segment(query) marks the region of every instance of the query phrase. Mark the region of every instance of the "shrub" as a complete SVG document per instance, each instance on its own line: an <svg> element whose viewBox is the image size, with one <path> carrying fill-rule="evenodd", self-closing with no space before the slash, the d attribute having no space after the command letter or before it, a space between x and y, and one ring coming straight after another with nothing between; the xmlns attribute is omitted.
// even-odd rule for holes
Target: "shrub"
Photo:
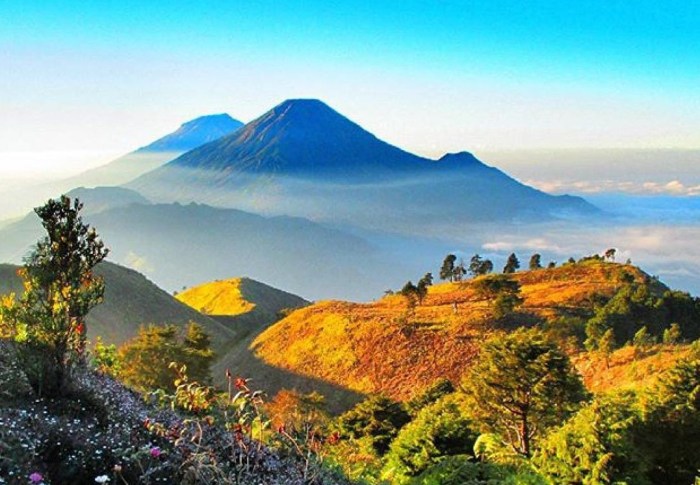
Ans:
<svg viewBox="0 0 700 485"><path fill-rule="evenodd" d="M361 402L338 418L338 424L341 434L354 438L371 437L374 448L379 455L384 455L388 449L391 442L402 427L410 421L410 416L402 405L384 396L373 396Z"/></svg>
<svg viewBox="0 0 700 485"><path fill-rule="evenodd" d="M467 415L465 411L465 403L462 396L457 394L453 394L445 397L420 411L416 418L402 429L391 444L390 450L386 457L386 464L384 470L384 476L396 483L404 483L411 477L417 476L443 457L455 455L471 454L476 437L471 419Z"/></svg>

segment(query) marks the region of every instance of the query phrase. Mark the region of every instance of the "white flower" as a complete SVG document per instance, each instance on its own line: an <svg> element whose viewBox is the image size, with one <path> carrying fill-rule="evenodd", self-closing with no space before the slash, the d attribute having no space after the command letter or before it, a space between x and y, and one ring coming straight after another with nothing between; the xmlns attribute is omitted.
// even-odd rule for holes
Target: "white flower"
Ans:
<svg viewBox="0 0 700 485"><path fill-rule="evenodd" d="M109 477L106 475L101 475L97 477L96 476L95 481L96 483L100 483L103 484L108 482L109 481Z"/></svg>

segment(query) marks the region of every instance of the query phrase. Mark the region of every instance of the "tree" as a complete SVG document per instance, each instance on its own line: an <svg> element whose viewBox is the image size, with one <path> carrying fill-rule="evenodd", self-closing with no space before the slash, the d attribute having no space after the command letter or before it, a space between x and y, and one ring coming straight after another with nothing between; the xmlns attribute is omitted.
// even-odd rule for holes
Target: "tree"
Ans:
<svg viewBox="0 0 700 485"><path fill-rule="evenodd" d="M454 281L458 281L456 282L462 281L465 276L467 272L467 270L463 259L460 259L460 260L459 264L455 266L454 271Z"/></svg>
<svg viewBox="0 0 700 485"><path fill-rule="evenodd" d="M341 415L338 419L338 424L341 432L345 435L356 439L364 437L371 437L373 447L381 456L386 453L392 440L403 426L410 421L410 416L401 404L383 396L373 396L359 403L355 407Z"/></svg>
<svg viewBox="0 0 700 485"><path fill-rule="evenodd" d="M416 286L416 292L418 299L419 303L422 303L424 299L428 292L428 287L432 285L433 281L433 277L431 273L426 273L418 282Z"/></svg>
<svg viewBox="0 0 700 485"><path fill-rule="evenodd" d="M518 282L505 275L494 275L474 282L472 286L478 296L485 299L488 299L494 311L494 315L498 320L513 312L516 307L522 304L524 300L520 296L521 287Z"/></svg>
<svg viewBox="0 0 700 485"><path fill-rule="evenodd" d="M664 330L663 335L663 343L673 345L679 343L681 339L682 335L679 323L673 323L670 327Z"/></svg>
<svg viewBox="0 0 700 485"><path fill-rule="evenodd" d="M213 353L208 346L210 341L199 325L191 323L187 328L184 336L180 335L179 329L174 325L155 326L151 325L141 328L135 337L120 347L118 353L122 363L121 378L128 385L140 391L149 391L160 389L171 391L175 389L174 382L176 375L169 366L171 362L186 366L188 378L204 384L210 380L210 365L213 359Z"/></svg>
<svg viewBox="0 0 700 485"><path fill-rule="evenodd" d="M409 307L414 307L418 298L418 289L416 285L412 281L408 281L402 288L399 293L406 298Z"/></svg>
<svg viewBox="0 0 700 485"><path fill-rule="evenodd" d="M542 268L541 261L541 255L537 253L536 253L531 256L531 257L529 261L529 269L532 270L537 270Z"/></svg>
<svg viewBox="0 0 700 485"><path fill-rule="evenodd" d="M453 394L443 398L421 410L413 421L403 427L391 444L390 449L386 456L386 464L384 478L389 478L392 483L402 483L409 477L416 476L445 457L470 453L477 437L473 424L467 414L468 408L459 394Z"/></svg>
<svg viewBox="0 0 700 485"><path fill-rule="evenodd" d="M455 273L455 266L456 256L453 254L448 254L445 258L443 262L442 266L440 270L439 276L441 280L449 280L451 283L454 279Z"/></svg>
<svg viewBox="0 0 700 485"><path fill-rule="evenodd" d="M636 394L628 391L623 393L604 395L597 398L560 427L549 434L543 441L533 460L540 471L549 476L553 483L608 484L613 483L624 483L647 484L648 459L636 443L642 421L642 416L638 407Z"/></svg>
<svg viewBox="0 0 700 485"><path fill-rule="evenodd" d="M93 268L107 256L108 251L93 229L83 222L79 213L84 205L76 198L73 202L67 195L34 209L47 233L27 258L20 275L24 281L25 292L18 302L5 301L0 310L0 317L12 329L27 376L34 389L39 395L56 396L67 390L67 380L73 367L85 362L85 353L87 328L85 319L90 309L102 302L104 294L104 281L93 273Z"/></svg>
<svg viewBox="0 0 700 485"><path fill-rule="evenodd" d="M481 255L476 254L470 259L470 264L468 269L469 273L475 276L485 275L489 273L493 270L493 264L490 260L481 258Z"/></svg>
<svg viewBox="0 0 700 485"><path fill-rule="evenodd" d="M503 269L503 274L508 274L516 272L520 268L520 264L518 259L515 253L511 253L507 260L506 264Z"/></svg>
<svg viewBox="0 0 700 485"><path fill-rule="evenodd" d="M183 355L182 359L184 364L187 365L187 373L189 378L203 384L210 382L210 368L214 358L214 353L211 347L211 338L204 331L201 325L194 322L190 322L186 329L182 347Z"/></svg>
<svg viewBox="0 0 700 485"><path fill-rule="evenodd" d="M548 427L559 424L574 411L586 395L581 379L572 367L567 355L563 352L538 329L520 329L512 333L496 336L485 343L478 361L463 383L476 422L481 422L486 431L500 434L516 452L529 457L532 451L532 442L541 436Z"/></svg>
<svg viewBox="0 0 700 485"><path fill-rule="evenodd" d="M609 368L609 360L611 355L616 348L615 335L613 329L607 329L604 333L598 343L598 349L601 353L605 360L606 368Z"/></svg>

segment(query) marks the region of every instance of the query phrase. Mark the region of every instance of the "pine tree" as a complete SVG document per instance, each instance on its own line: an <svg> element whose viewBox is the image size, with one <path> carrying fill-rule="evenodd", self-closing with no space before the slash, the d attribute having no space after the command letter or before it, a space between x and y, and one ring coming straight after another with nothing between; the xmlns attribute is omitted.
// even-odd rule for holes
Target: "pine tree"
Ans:
<svg viewBox="0 0 700 485"><path fill-rule="evenodd" d="M511 253L507 260L505 267L504 265L503 273L508 274L516 272L520 268L520 264L518 259L515 253Z"/></svg>

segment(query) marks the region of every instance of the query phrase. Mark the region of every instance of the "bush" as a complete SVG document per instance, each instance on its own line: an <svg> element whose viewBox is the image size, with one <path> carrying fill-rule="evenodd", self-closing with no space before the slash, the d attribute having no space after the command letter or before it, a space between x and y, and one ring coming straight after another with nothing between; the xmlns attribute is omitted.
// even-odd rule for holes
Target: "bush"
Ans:
<svg viewBox="0 0 700 485"><path fill-rule="evenodd" d="M642 423L642 416L635 393L627 393L601 397L582 409L565 424L548 435L543 441L533 460L541 472L549 477L556 483L612 483L621 482L639 484L649 483L646 474L647 466L644 455L640 450L635 440Z"/></svg>
<svg viewBox="0 0 700 485"><path fill-rule="evenodd" d="M476 437L471 419L467 416L462 395L453 394L442 399L420 411L415 420L404 427L393 442L387 455L384 475L395 483L405 483L409 477L415 477L445 456L471 454Z"/></svg>
<svg viewBox="0 0 700 485"><path fill-rule="evenodd" d="M401 404L383 396L373 396L361 402L338 418L338 425L341 433L352 438L370 437L373 445L379 455L384 455L388 449L391 442L402 427L410 421L410 416Z"/></svg>

